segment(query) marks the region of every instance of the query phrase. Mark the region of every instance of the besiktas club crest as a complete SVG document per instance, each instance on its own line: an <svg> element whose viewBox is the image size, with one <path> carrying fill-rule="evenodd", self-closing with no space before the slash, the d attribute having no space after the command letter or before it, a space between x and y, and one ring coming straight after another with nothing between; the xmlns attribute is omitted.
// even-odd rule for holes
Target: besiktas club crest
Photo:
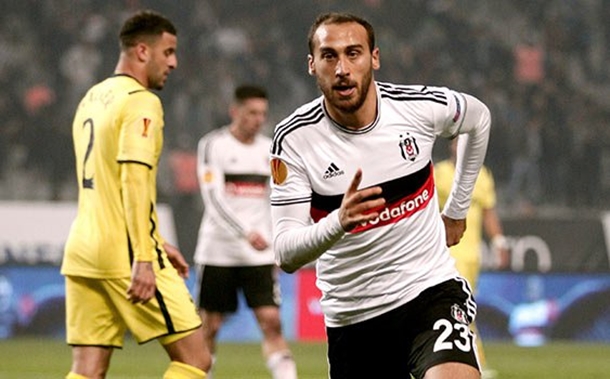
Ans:
<svg viewBox="0 0 610 379"><path fill-rule="evenodd" d="M401 135L400 136L399 146L402 157L406 160L413 161L415 160L419 153L419 148L416 141L415 137L411 136L409 132L405 136Z"/></svg>

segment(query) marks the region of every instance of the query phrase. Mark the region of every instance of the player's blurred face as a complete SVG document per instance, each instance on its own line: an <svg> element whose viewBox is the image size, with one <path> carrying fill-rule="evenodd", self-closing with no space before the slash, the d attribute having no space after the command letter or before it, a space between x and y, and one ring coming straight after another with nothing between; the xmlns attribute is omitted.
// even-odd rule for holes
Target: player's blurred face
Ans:
<svg viewBox="0 0 610 379"><path fill-rule="evenodd" d="M176 54L177 40L176 36L166 32L164 32L160 38L156 40L156 42L150 46L150 59L147 64L148 88L160 90L164 87L165 83L170 72L177 67L177 58Z"/></svg>
<svg viewBox="0 0 610 379"><path fill-rule="evenodd" d="M377 48L370 50L366 28L355 22L337 24L322 24L314 34L314 50L308 58L309 73L316 77L318 85L326 99L327 105L335 108L344 113L353 113L360 109L367 98L373 78L373 70L379 69L379 52Z"/></svg>
<svg viewBox="0 0 610 379"><path fill-rule="evenodd" d="M253 138L258 133L264 125L267 119L268 107L268 100L263 98L250 98L243 101L242 103L234 105L231 110L231 115L240 135L246 138Z"/></svg>

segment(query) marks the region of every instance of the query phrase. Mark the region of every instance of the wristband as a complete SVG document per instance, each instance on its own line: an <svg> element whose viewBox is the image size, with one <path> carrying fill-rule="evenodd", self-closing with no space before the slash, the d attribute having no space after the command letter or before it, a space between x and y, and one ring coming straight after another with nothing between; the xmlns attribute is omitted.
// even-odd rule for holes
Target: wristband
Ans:
<svg viewBox="0 0 610 379"><path fill-rule="evenodd" d="M496 235L491 239L491 243L492 247L496 250L508 249L508 241L504 235L500 234L497 235Z"/></svg>

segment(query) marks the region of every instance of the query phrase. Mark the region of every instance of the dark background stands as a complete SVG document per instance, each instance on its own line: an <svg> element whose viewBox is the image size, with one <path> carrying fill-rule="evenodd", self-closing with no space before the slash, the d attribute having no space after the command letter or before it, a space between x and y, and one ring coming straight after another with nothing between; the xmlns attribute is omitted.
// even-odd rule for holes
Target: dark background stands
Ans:
<svg viewBox="0 0 610 379"><path fill-rule="evenodd" d="M165 185L161 185L160 200L175 206L177 224L183 221L193 237L202 208L196 188L178 187L180 172L173 171L170 157L195 151L197 141L206 131L228 123L227 109L235 83L262 83L270 90L270 123L280 121L293 107L319 95L314 83L306 76L307 29L318 13L329 10L348 10L364 16L376 26L378 43L381 49L381 68L376 79L402 83L446 85L482 98L492 110L494 122L487 163L496 176L500 214L578 211L604 208L610 198L610 66L606 64L610 56L610 0L570 0L482 2L471 0L295 0L284 1L158 0L25 0L0 2L0 162L0 200L76 200L70 139L72 112L86 88L111 74L115 64L104 57L114 57L119 44L114 33L128 13L138 8L153 8L166 14L179 26L179 66L162 93L166 115ZM180 237L186 253L193 243ZM447 150L440 144L438 158Z"/></svg>

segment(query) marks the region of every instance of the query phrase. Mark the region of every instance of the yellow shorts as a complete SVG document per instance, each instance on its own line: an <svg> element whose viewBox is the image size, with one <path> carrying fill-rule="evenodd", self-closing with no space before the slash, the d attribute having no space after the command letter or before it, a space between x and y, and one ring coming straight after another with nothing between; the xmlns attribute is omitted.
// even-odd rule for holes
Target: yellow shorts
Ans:
<svg viewBox="0 0 610 379"><path fill-rule="evenodd" d="M139 344L158 338L162 344L167 344L189 334L201 325L201 321L185 282L172 267L155 272L157 289L155 297L145 304L132 304L127 298L127 290L130 284L131 278L102 279L71 276L66 276L66 315L67 343L71 345L89 345L122 347L125 333L128 329Z"/></svg>

